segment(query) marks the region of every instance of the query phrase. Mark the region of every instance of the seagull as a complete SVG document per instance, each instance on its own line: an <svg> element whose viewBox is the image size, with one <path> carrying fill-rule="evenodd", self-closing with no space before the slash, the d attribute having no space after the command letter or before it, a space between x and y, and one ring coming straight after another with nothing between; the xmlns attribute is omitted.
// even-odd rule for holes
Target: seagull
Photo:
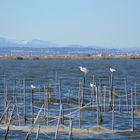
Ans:
<svg viewBox="0 0 140 140"><path fill-rule="evenodd" d="M97 86L92 83L90 83L90 87L92 87L92 88Z"/></svg>
<svg viewBox="0 0 140 140"><path fill-rule="evenodd" d="M116 70L112 68L110 68L111 73L112 72L115 72Z"/></svg>
<svg viewBox="0 0 140 140"><path fill-rule="evenodd" d="M87 68L80 66L79 69L80 67L80 71L81 71L85 74L87 74L89 70Z"/></svg>
<svg viewBox="0 0 140 140"><path fill-rule="evenodd" d="M33 85L31 85L31 88L33 89L37 88Z"/></svg>

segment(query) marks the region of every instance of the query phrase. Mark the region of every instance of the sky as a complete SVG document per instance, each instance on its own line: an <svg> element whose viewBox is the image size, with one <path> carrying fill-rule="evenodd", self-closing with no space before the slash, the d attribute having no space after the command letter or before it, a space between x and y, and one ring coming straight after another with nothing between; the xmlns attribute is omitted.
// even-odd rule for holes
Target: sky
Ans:
<svg viewBox="0 0 140 140"><path fill-rule="evenodd" d="M28 40L37 39L44 40L63 45L73 44L90 45L110 47L116 48L133 47L140 47L140 0L0 0L0 37L5 37L10 39L19 40Z"/></svg>

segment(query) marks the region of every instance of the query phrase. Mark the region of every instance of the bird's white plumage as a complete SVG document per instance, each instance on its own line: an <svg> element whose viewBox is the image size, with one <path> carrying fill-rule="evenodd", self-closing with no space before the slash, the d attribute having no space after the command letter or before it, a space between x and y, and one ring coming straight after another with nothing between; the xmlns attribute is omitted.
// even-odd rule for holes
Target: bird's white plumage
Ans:
<svg viewBox="0 0 140 140"><path fill-rule="evenodd" d="M33 85L31 85L31 88L33 89L37 88Z"/></svg>
<svg viewBox="0 0 140 140"><path fill-rule="evenodd" d="M79 68L81 69L79 70L86 74L88 73L88 69L84 67L80 66Z"/></svg>
<svg viewBox="0 0 140 140"><path fill-rule="evenodd" d="M112 68L110 68L111 73L112 72L115 72L116 70Z"/></svg>
<svg viewBox="0 0 140 140"><path fill-rule="evenodd" d="M94 87L95 86L91 83L90 82L90 87Z"/></svg>
<svg viewBox="0 0 140 140"><path fill-rule="evenodd" d="M92 87L92 88L97 86L92 83L90 83L90 87Z"/></svg>

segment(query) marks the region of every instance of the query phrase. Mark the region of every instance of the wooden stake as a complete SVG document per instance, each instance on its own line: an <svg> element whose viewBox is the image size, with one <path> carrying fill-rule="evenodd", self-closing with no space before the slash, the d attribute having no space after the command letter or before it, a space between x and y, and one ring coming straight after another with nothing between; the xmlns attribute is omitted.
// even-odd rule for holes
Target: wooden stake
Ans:
<svg viewBox="0 0 140 140"><path fill-rule="evenodd" d="M110 95L109 108L110 112L112 109L112 100L113 92L112 94L113 90L113 73L111 72L110 85Z"/></svg>
<svg viewBox="0 0 140 140"><path fill-rule="evenodd" d="M10 116L7 129L5 134L4 139L5 140L7 139L7 137L9 130L12 118L15 108L16 105L14 105Z"/></svg>
<svg viewBox="0 0 140 140"><path fill-rule="evenodd" d="M33 98L34 91L35 90L31 89L31 111L32 121L32 125L34 121L34 106L33 108L34 104L34 96Z"/></svg>
<svg viewBox="0 0 140 140"><path fill-rule="evenodd" d="M97 114L97 126L101 125L100 124L99 117L99 102L98 91L98 87L96 87L96 102Z"/></svg>
<svg viewBox="0 0 140 140"><path fill-rule="evenodd" d="M106 86L104 86L104 112L106 112Z"/></svg>
<svg viewBox="0 0 140 140"><path fill-rule="evenodd" d="M58 119L56 128L55 135L54 139L57 139L58 130L60 122L60 120L62 109L62 104L60 104L60 105L59 118Z"/></svg>
<svg viewBox="0 0 140 140"><path fill-rule="evenodd" d="M70 111L69 124L69 139L71 139L72 135L72 113Z"/></svg>
<svg viewBox="0 0 140 140"><path fill-rule="evenodd" d="M134 116L133 103L133 89L131 87L131 112L132 124L132 132L134 129Z"/></svg>
<svg viewBox="0 0 140 140"><path fill-rule="evenodd" d="M45 105L42 105L34 121L27 134L24 140L27 140L29 136L29 133L30 135L32 131L35 126L36 123L39 117L42 110L44 106Z"/></svg>
<svg viewBox="0 0 140 140"><path fill-rule="evenodd" d="M40 125L38 125L36 137L36 140L38 140L39 137Z"/></svg>
<svg viewBox="0 0 140 140"><path fill-rule="evenodd" d="M135 99L134 97L135 103L135 108L137 111L137 99L136 94L137 96L137 90L136 83L135 81L135 85L134 88L135 86L134 91L134 95Z"/></svg>
<svg viewBox="0 0 140 140"><path fill-rule="evenodd" d="M119 93L119 114L121 111L121 95Z"/></svg>
<svg viewBox="0 0 140 140"><path fill-rule="evenodd" d="M59 80L59 102L61 105L61 80Z"/></svg>
<svg viewBox="0 0 140 140"><path fill-rule="evenodd" d="M26 126L26 119L27 121L26 116L26 82L24 78L23 82L23 86L25 87L23 87L24 99L24 122Z"/></svg>
<svg viewBox="0 0 140 140"><path fill-rule="evenodd" d="M4 117L4 116L8 110L10 106L10 103L8 103L8 104L4 111L2 115L1 114L0 122L1 124L1 122Z"/></svg>
<svg viewBox="0 0 140 140"><path fill-rule="evenodd" d="M115 118L114 115L115 117L114 112L114 106L115 108L114 103L114 98L115 98L113 93L113 102L112 115L112 131L114 131L114 122Z"/></svg>
<svg viewBox="0 0 140 140"><path fill-rule="evenodd" d="M127 86L127 79L125 79L125 87L126 99L126 103L127 111L127 113L129 108L128 107L128 99Z"/></svg>

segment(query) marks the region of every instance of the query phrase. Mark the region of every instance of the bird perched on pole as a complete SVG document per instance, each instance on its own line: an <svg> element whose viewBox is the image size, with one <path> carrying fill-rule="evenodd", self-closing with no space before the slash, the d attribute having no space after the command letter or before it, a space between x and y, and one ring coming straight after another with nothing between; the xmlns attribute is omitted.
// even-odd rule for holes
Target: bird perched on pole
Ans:
<svg viewBox="0 0 140 140"><path fill-rule="evenodd" d="M90 83L90 87L92 88L97 86L96 85L92 83Z"/></svg>
<svg viewBox="0 0 140 140"><path fill-rule="evenodd" d="M35 89L36 87L35 86L31 84L31 89Z"/></svg>
<svg viewBox="0 0 140 140"><path fill-rule="evenodd" d="M111 73L112 72L115 72L116 70L112 68L110 68Z"/></svg>
<svg viewBox="0 0 140 140"><path fill-rule="evenodd" d="M84 73L85 74L86 74L90 71L86 68L81 66L79 67L80 69L80 71Z"/></svg>

